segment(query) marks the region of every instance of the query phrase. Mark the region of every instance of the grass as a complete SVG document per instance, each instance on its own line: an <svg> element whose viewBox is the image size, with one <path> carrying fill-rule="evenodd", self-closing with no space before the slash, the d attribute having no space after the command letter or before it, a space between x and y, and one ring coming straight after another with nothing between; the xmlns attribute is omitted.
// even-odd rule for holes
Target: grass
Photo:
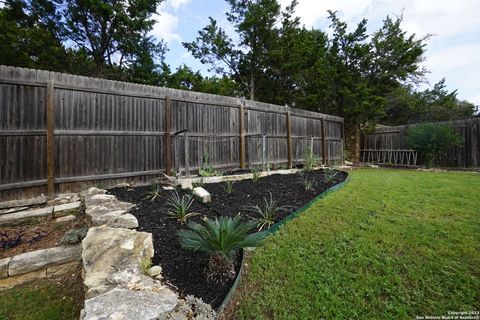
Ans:
<svg viewBox="0 0 480 320"><path fill-rule="evenodd" d="M83 290L79 279L74 280L68 279L67 281L55 282L51 280L43 280L0 292L0 320L46 320L59 319L66 320L79 318L80 312L83 307Z"/></svg>
<svg viewBox="0 0 480 320"><path fill-rule="evenodd" d="M365 170L351 171L349 183L343 188L318 201L298 218L290 222L255 251L248 261L248 270L243 279L229 313L236 319L410 319L416 316L436 316L447 315L449 311L480 311L480 173L438 173L407 170Z"/></svg>

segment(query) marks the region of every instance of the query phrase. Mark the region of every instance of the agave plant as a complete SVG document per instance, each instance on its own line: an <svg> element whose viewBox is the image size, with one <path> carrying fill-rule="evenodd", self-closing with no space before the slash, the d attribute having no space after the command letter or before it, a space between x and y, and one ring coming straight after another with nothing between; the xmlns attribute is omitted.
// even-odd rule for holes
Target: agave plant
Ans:
<svg viewBox="0 0 480 320"><path fill-rule="evenodd" d="M183 248L194 251L200 251L210 255L210 259L207 267L205 271L205 275L208 281L219 283L223 283L232 279L235 275L234 265L233 263L236 251L242 248L256 246L265 235L263 232L251 233L255 228L255 224L241 222L239 214L235 218L227 217L221 217L214 220L206 219L204 225L192 222L187 225L189 229L184 229L179 231L180 242Z"/></svg>
<svg viewBox="0 0 480 320"><path fill-rule="evenodd" d="M260 231L265 229L269 229L275 222L277 214L277 212L291 212L294 207L292 206L278 206L276 201L274 201L271 193L269 191L270 199L264 198L264 206L262 207L255 205L246 206L244 210L252 212L258 215L258 217L254 217L254 221L256 221L258 230Z"/></svg>
<svg viewBox="0 0 480 320"><path fill-rule="evenodd" d="M190 212L190 208L194 201L194 200L191 194L180 196L176 190L171 198L166 201L166 205L169 209L167 213L169 216L176 219L182 224L186 222L188 218L198 215L200 213Z"/></svg>

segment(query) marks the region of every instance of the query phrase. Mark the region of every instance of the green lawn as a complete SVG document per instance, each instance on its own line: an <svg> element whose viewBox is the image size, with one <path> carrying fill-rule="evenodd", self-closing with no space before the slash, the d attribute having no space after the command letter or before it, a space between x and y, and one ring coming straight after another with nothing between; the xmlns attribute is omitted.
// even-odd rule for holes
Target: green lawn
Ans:
<svg viewBox="0 0 480 320"><path fill-rule="evenodd" d="M83 307L83 291L81 283L75 279L70 279L61 281L45 280L39 281L30 284L4 291L0 291L0 320L73 320L79 318L80 311Z"/></svg>
<svg viewBox="0 0 480 320"><path fill-rule="evenodd" d="M243 319L407 319L422 315L441 316L450 311L480 310L480 173L439 173L398 170L365 169L350 172L349 182L345 187L318 201L298 218L292 221L255 251L248 263L248 271L243 279L234 303L233 317Z"/></svg>

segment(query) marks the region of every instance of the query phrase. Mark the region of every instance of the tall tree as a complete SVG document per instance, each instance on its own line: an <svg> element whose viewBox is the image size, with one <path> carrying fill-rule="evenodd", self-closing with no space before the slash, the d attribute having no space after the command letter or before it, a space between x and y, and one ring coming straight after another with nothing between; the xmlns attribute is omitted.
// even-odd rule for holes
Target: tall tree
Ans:
<svg viewBox="0 0 480 320"><path fill-rule="evenodd" d="M95 76L104 76L105 72L133 65L137 67L144 62L150 64L156 58L162 58L165 48L163 41L155 42L152 37L148 37L147 33L151 30L155 22L152 17L157 7L163 0L140 0L136 1L118 0L73 0L68 2L64 11L66 22L66 36L79 48L84 50L93 60L95 64Z"/></svg>
<svg viewBox="0 0 480 320"><path fill-rule="evenodd" d="M210 23L206 27L199 31L199 35L195 41L183 44L191 53L203 63L211 65L211 70L224 75L229 75L239 82L249 95L251 100L255 99L255 92L266 88L259 87L258 81L264 74L267 64L265 58L271 48L277 36L276 24L282 19L281 8L277 0L226 0L230 5L230 11L226 15L227 20L233 25L239 40L235 42L218 24L216 20L210 17Z"/></svg>

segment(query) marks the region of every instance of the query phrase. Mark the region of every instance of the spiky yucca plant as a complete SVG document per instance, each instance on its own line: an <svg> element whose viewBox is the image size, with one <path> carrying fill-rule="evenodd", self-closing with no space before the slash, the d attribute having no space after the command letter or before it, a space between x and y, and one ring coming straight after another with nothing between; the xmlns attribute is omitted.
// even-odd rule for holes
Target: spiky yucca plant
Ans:
<svg viewBox="0 0 480 320"><path fill-rule="evenodd" d="M190 208L194 201L194 200L191 194L187 195L180 196L176 190L171 198L166 201L166 205L169 209L167 213L170 217L178 220L182 224L186 222L188 218L198 215L200 213L190 212Z"/></svg>
<svg viewBox="0 0 480 320"><path fill-rule="evenodd" d="M235 272L233 263L236 251L242 248L256 246L265 235L264 233L251 233L255 228L255 224L241 222L239 215L233 218L229 217L221 217L214 220L206 219L204 225L192 222L187 225L189 229L184 229L179 231L180 242L183 248L194 251L200 251L210 255L210 259L207 267L205 273L207 280L217 283L223 283L234 278Z"/></svg>
<svg viewBox="0 0 480 320"><path fill-rule="evenodd" d="M278 206L277 202L273 198L271 193L269 192L270 198L264 198L264 204L263 208L258 205L252 206L254 205L246 206L245 210L255 213L258 216L252 218L256 221L258 230L260 231L268 229L274 224L277 217L277 212L289 212L293 211L294 207L292 206Z"/></svg>

